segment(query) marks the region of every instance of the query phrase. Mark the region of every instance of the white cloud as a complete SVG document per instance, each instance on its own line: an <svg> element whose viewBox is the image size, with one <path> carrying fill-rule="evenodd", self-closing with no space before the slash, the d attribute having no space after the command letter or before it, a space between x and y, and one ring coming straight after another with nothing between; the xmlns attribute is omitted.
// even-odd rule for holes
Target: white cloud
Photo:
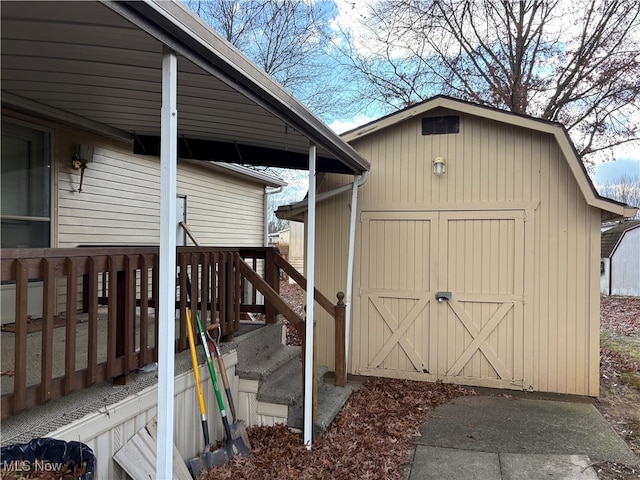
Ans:
<svg viewBox="0 0 640 480"><path fill-rule="evenodd" d="M344 120L336 120L328 124L331 129L338 134L348 131L377 119L379 117L373 117L365 115L359 114L354 117L350 119Z"/></svg>

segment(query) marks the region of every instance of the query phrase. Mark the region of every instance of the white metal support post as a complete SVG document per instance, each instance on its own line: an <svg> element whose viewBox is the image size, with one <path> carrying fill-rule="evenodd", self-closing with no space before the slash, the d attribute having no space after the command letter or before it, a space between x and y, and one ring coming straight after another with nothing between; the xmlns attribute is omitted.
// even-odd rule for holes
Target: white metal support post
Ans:
<svg viewBox="0 0 640 480"><path fill-rule="evenodd" d="M163 54L162 75L161 144L160 160L161 166L160 213L159 303L158 362L158 428L156 470L156 479L173 479L174 392L175 307L176 283L176 236L175 232L177 160L177 58L174 52L165 47Z"/></svg>
<svg viewBox="0 0 640 480"><path fill-rule="evenodd" d="M314 301L315 279L315 235L316 199L316 145L311 145L309 151L309 179L308 202L307 247L306 255L307 271L306 309L305 332L305 359L304 370L305 374L304 397L304 426L303 433L305 446L310 450L313 442L313 389L314 327Z"/></svg>

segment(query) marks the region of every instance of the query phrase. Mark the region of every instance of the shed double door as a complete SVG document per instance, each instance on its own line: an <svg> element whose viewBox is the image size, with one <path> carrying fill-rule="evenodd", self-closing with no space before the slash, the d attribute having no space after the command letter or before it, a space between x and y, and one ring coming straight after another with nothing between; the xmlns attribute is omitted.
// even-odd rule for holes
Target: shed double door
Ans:
<svg viewBox="0 0 640 480"><path fill-rule="evenodd" d="M486 211L362 212L362 223L360 275L360 330L356 370L363 374L448 381L507 388L522 387L523 366L525 231L525 211Z"/></svg>

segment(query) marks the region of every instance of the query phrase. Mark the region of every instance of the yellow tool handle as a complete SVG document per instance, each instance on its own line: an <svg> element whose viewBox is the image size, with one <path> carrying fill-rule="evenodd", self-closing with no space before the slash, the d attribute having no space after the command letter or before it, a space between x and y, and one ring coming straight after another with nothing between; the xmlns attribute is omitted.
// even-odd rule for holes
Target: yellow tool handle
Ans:
<svg viewBox="0 0 640 480"><path fill-rule="evenodd" d="M187 329L188 338L190 349L190 354L193 368L199 407L201 415L206 415L205 407L203 395L200 380L199 370L194 339L193 327L192 326L190 310L187 307L186 311Z"/></svg>

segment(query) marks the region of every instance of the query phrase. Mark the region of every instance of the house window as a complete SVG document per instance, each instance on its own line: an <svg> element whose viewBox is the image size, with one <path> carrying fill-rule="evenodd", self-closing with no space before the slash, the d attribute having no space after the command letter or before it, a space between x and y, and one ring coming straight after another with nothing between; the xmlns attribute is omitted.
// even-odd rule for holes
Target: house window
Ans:
<svg viewBox="0 0 640 480"><path fill-rule="evenodd" d="M422 135L459 134L459 116L438 116L436 117L426 117L422 118Z"/></svg>
<svg viewBox="0 0 640 480"><path fill-rule="evenodd" d="M20 124L12 123L3 118L1 131L1 248L33 248L50 246L51 216L50 185L51 181L50 154L50 133Z"/></svg>

